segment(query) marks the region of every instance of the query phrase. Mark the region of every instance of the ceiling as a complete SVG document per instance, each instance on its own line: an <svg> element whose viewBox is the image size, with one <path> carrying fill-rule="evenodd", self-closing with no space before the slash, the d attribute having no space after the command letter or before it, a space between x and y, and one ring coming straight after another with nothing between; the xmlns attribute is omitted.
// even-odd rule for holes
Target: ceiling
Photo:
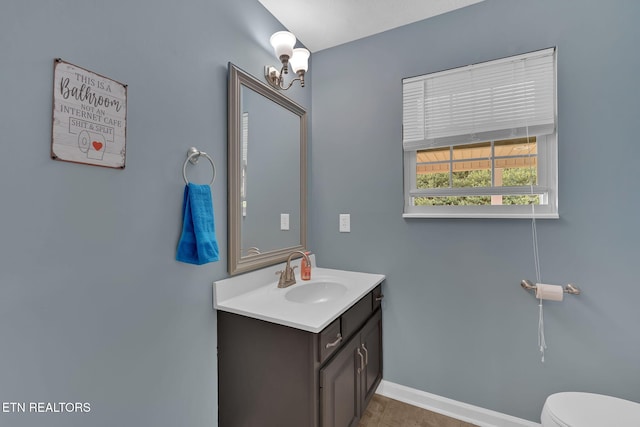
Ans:
<svg viewBox="0 0 640 427"><path fill-rule="evenodd" d="M318 51L392 29L477 3L484 0L258 0L270 12L312 52Z"/></svg>

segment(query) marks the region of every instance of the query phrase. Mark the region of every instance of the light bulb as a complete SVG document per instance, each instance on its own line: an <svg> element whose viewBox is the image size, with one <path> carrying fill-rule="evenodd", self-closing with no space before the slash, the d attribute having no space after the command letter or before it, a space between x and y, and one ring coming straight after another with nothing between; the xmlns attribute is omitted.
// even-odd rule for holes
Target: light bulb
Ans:
<svg viewBox="0 0 640 427"><path fill-rule="evenodd" d="M310 53L307 49L303 48L297 48L293 50L292 55L289 60L290 65L294 73L297 73L298 71L302 71L306 72L308 69L308 61Z"/></svg>
<svg viewBox="0 0 640 427"><path fill-rule="evenodd" d="M286 63L293 54L293 48L296 42L296 38L292 33L285 31L280 31L273 34L270 39L270 42L274 50L275 54L278 59L284 63Z"/></svg>

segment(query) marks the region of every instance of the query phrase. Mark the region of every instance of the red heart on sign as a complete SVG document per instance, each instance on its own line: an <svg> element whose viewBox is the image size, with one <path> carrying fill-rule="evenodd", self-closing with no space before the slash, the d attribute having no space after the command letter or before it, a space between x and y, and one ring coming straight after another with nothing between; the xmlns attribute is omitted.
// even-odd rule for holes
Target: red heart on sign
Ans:
<svg viewBox="0 0 640 427"><path fill-rule="evenodd" d="M100 151L103 146L103 143L97 141L93 141L92 144L94 148L96 151Z"/></svg>

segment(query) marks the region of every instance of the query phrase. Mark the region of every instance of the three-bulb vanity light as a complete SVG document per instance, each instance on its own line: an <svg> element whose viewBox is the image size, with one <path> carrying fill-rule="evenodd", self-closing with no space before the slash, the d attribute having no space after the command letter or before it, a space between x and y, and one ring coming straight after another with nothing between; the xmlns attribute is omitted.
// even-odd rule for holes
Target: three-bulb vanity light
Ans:
<svg viewBox="0 0 640 427"><path fill-rule="evenodd" d="M290 88L295 81L300 81L301 86L304 87L304 78L305 74L308 69L308 60L311 52L304 48L294 48L296 42L296 38L292 33L285 31L281 31L273 34L269 40L274 49L276 56L282 63L282 67L279 72L274 66L265 66L265 76L270 85L280 90L286 90ZM298 77L293 79L286 87L284 81L284 75L288 73L289 66Z"/></svg>

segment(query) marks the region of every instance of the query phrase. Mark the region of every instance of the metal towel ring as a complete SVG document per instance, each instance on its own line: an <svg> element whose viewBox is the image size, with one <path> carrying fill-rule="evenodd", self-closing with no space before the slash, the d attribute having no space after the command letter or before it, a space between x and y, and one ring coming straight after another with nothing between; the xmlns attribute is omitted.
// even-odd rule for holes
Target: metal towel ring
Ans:
<svg viewBox="0 0 640 427"><path fill-rule="evenodd" d="M187 159L185 161L183 167L183 177L186 184L189 184L186 174L186 169L188 161L189 162L195 165L198 161L201 155L202 156L206 157L209 161L212 167L213 171L213 176L209 185L211 186L214 182L216 177L216 170L215 165L211 157L206 153L202 151L197 150L195 147L191 147L188 151Z"/></svg>

